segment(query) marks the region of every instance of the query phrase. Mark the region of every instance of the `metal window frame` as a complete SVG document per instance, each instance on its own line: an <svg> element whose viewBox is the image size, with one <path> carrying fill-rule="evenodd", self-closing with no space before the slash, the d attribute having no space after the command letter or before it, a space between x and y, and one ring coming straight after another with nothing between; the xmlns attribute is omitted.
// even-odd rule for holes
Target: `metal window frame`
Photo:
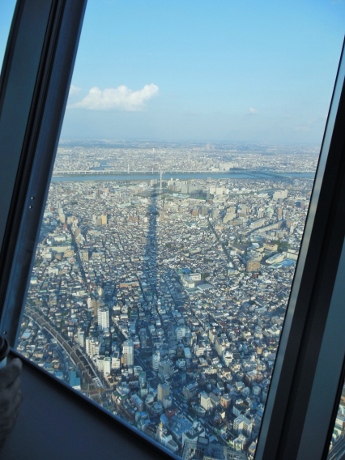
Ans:
<svg viewBox="0 0 345 460"><path fill-rule="evenodd" d="M47 195L73 69L86 4L86 0L18 0L15 10L4 59L0 83L0 144L1 148L0 183L0 211L2 218L0 225L0 293L1 333L7 337L13 347L15 344L30 271L32 266L37 236Z"/></svg>
<svg viewBox="0 0 345 460"><path fill-rule="evenodd" d="M345 276L345 249L343 245L345 232L345 104L345 60L343 51L334 91L301 249L259 439L256 460L326 459L344 375L345 336L342 332L345 316L342 299ZM86 0L18 0L11 29L0 82L0 211L2 218L0 225L0 296L1 332L15 345L40 224L47 195L81 29Z"/></svg>

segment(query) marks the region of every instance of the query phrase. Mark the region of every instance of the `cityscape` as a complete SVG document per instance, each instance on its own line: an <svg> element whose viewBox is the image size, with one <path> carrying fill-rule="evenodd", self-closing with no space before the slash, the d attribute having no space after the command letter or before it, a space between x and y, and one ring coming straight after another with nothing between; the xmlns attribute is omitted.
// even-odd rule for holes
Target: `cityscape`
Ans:
<svg viewBox="0 0 345 460"><path fill-rule="evenodd" d="M254 459L255 451L307 214L319 152L317 147L264 145L102 141L65 141L60 143L43 218L17 350L45 370L73 387L183 459ZM331 444L335 449L344 436L345 405L341 402Z"/></svg>

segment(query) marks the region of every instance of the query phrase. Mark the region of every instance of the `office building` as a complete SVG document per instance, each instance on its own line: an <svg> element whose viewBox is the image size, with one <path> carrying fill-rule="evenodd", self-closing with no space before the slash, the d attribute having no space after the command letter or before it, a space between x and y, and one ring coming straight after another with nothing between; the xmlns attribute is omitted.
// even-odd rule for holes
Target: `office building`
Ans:
<svg viewBox="0 0 345 460"><path fill-rule="evenodd" d="M126 367L132 367L134 364L134 348L133 341L131 340L126 340L123 344L123 365Z"/></svg>
<svg viewBox="0 0 345 460"><path fill-rule="evenodd" d="M106 307L100 307L98 311L98 325L101 330L108 329L109 329L109 309Z"/></svg>
<svg viewBox="0 0 345 460"><path fill-rule="evenodd" d="M168 383L159 383L157 389L157 400L163 403L163 400L167 398L170 394L170 388Z"/></svg>

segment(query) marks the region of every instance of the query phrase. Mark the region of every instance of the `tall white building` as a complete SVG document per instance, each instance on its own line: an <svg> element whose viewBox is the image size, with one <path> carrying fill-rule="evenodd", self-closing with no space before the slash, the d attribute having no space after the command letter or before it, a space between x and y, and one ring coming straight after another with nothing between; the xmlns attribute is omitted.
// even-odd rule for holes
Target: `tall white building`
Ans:
<svg viewBox="0 0 345 460"><path fill-rule="evenodd" d="M250 436L252 431L253 425L251 420L250 420L245 416L241 414L234 420L233 427L235 432L239 434L243 433L248 436Z"/></svg>
<svg viewBox="0 0 345 460"><path fill-rule="evenodd" d="M81 329L79 327L77 335L78 342L81 347L84 347L85 345L85 332Z"/></svg>
<svg viewBox="0 0 345 460"><path fill-rule="evenodd" d="M208 394L204 391L203 391L199 394L200 398L200 405L206 410L208 410L212 408L212 403Z"/></svg>
<svg viewBox="0 0 345 460"><path fill-rule="evenodd" d="M109 329L109 310L107 307L103 307L98 309L98 323L99 327L103 330L105 329Z"/></svg>
<svg viewBox="0 0 345 460"><path fill-rule="evenodd" d="M133 341L129 339L123 343L123 365L128 367L134 365L134 348Z"/></svg>
<svg viewBox="0 0 345 460"><path fill-rule="evenodd" d="M116 369L117 370L121 368L120 354L119 351L114 351L112 356L111 365L112 369Z"/></svg>
<svg viewBox="0 0 345 460"><path fill-rule="evenodd" d="M111 367L112 361L110 357L105 357L104 359L103 366L103 370L104 376L111 373Z"/></svg>
<svg viewBox="0 0 345 460"><path fill-rule="evenodd" d="M170 395L170 387L168 383L159 383L157 389L157 400L161 402Z"/></svg>
<svg viewBox="0 0 345 460"><path fill-rule="evenodd" d="M152 366L153 370L158 371L159 364L160 360L160 353L161 352L157 351L153 353L152 358Z"/></svg>
<svg viewBox="0 0 345 460"><path fill-rule="evenodd" d="M86 353L92 358L97 355L98 355L99 351L100 345L99 341L92 337L87 337L85 340Z"/></svg>

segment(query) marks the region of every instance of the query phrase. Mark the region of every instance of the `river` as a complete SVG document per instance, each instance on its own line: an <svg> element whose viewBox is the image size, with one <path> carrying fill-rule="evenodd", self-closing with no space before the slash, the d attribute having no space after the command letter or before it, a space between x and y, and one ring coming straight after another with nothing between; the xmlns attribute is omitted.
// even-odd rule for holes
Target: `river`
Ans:
<svg viewBox="0 0 345 460"><path fill-rule="evenodd" d="M293 179L297 178L314 180L314 173L308 172L293 172L279 173L272 171L239 171L221 172L198 172L192 173L170 172L164 173L162 177L163 180L174 179L184 180L191 179ZM138 173L108 174L104 173L100 174L72 174L51 177L53 182L71 182L94 181L138 181L159 180L160 178L159 173Z"/></svg>

